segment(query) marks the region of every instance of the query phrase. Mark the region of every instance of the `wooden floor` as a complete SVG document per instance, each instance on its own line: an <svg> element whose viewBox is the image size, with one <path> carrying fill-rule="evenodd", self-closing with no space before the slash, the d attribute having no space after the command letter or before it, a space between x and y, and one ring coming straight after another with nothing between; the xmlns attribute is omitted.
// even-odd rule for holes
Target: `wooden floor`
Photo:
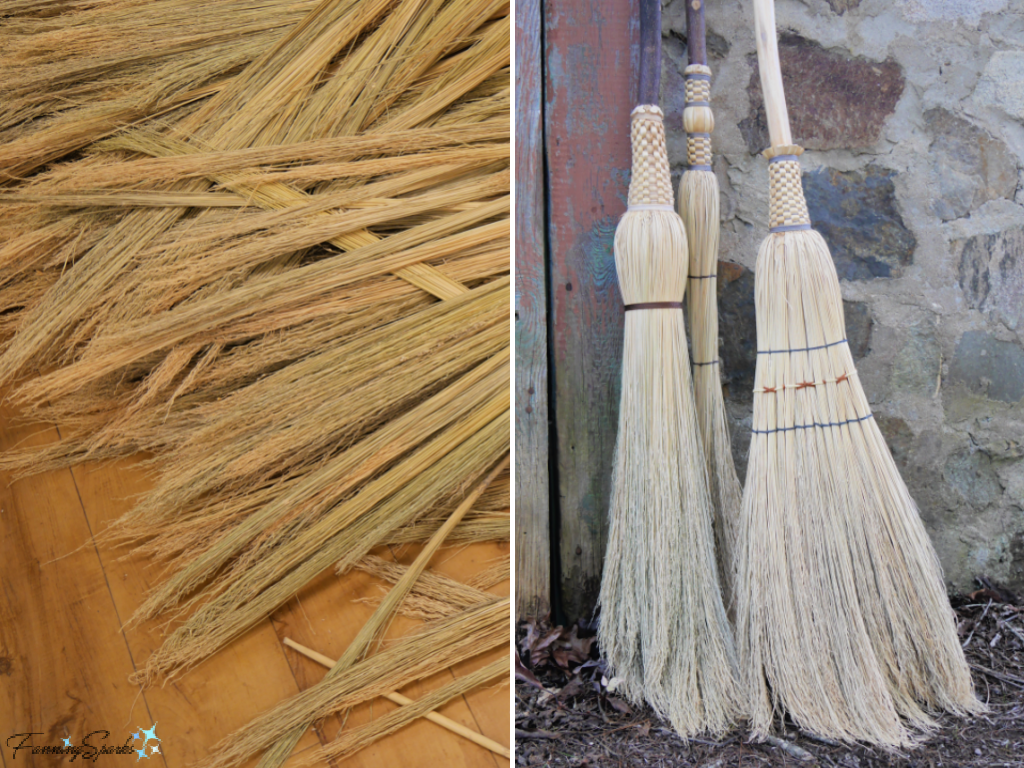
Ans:
<svg viewBox="0 0 1024 768"><path fill-rule="evenodd" d="M92 731L109 731L109 737L93 736L91 743L119 745L140 728L156 727L161 751L151 756L169 768L200 765L214 744L264 710L318 681L326 670L282 646L286 636L336 659L374 609L359 599L381 596L380 582L358 571L341 578L327 572L256 629L174 683L142 690L127 678L160 643L161 630L154 624L122 632L121 625L140 603L159 570L124 550L98 549L92 536L122 514L152 482L138 460L125 460L38 475L15 482L0 473L0 751L4 767L63 765L69 757L11 752L23 733L34 733L31 744L60 746L67 737L77 746ZM344 766L423 768L505 768L509 761L422 719L342 762ZM507 746L510 735L510 692L507 684L477 690L439 710L443 714ZM440 550L430 567L462 581L498 556L508 556L508 544L486 544ZM40 444L58 439L58 430L23 425L9 408L0 408L0 452L16 444ZM507 649L499 649L401 691L414 699L507 653ZM334 718L306 734L296 753L333 739L342 723ZM382 699L352 711L346 725L356 725L391 711L396 706ZM109 767L137 762L134 755L101 755L96 762ZM388 636L406 634L416 623L399 617ZM413 547L386 554L408 563L416 556ZM508 581L490 591L507 596Z"/></svg>

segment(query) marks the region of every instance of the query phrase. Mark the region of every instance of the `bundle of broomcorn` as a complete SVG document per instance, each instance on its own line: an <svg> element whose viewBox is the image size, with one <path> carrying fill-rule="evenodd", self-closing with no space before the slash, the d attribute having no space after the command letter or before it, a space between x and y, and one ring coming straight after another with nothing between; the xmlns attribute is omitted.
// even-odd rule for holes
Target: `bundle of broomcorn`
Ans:
<svg viewBox="0 0 1024 768"><path fill-rule="evenodd" d="M131 621L167 616L178 624L139 675L144 684L179 674L215 653L264 618L327 568L351 569L381 544L444 538L457 541L508 539L509 475L501 461L509 449L509 245L510 25L508 0L49 0L0 0L0 385L30 418L62 426L62 442L0 456L2 468L28 473L144 451L154 454L155 487L104 537L129 542L167 563L169 572ZM424 632L361 661L386 616L376 623L345 676L330 676L305 699L282 704L293 728L401 685L508 640L508 601L470 600L456 588L440 592L455 602L449 611L435 606ZM285 734L271 728L240 750L225 746L221 763L236 762Z"/></svg>

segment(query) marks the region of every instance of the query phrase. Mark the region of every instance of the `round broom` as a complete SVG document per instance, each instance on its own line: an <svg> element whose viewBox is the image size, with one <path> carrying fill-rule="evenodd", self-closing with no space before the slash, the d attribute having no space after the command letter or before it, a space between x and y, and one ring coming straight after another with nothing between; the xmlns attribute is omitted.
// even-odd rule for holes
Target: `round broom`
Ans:
<svg viewBox="0 0 1024 768"><path fill-rule="evenodd" d="M631 120L632 172L627 207L613 239L616 267L626 310L621 400L610 512L611 523L600 595L601 617L599 640L613 675L620 680L620 690L633 701L644 699L681 734L725 732L736 718L738 701L734 647L717 577L711 503L693 401L682 306L687 270L687 246L684 225L674 209L661 110L656 106L659 89L660 47L660 0L640 1L641 67L639 101Z"/></svg>
<svg viewBox="0 0 1024 768"><path fill-rule="evenodd" d="M683 116L684 128L687 133L687 165L680 183L678 199L679 213L685 226L689 248L689 274L687 312L691 332L695 404L715 513L715 529L723 591L729 606L732 589L732 558L742 492L735 470L720 378L717 295L717 272L720 226L719 184L711 166L711 133L714 127L714 117L709 103L711 70L707 67L704 0L686 2L689 64L685 71L685 106Z"/></svg>
<svg viewBox="0 0 1024 768"><path fill-rule="evenodd" d="M757 363L754 394L753 431L737 548L737 632L753 733L766 736L774 715L785 709L801 727L830 738L871 742L891 748L915 742L911 729L934 727L929 711L945 710L961 715L985 709L975 696L944 587L940 566L911 497L888 450L859 383L845 334L841 293L835 268L824 240L810 228L797 157L803 151L792 143L779 65L772 0L755 0L757 50L771 142L768 157L770 233L760 248L756 268Z"/></svg>

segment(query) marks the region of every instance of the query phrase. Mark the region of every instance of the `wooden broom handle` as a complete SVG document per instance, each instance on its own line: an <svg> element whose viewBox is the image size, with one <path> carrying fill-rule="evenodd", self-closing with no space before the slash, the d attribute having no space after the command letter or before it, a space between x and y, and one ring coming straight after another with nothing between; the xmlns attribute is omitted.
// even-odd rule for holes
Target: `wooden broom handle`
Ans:
<svg viewBox="0 0 1024 768"><path fill-rule="evenodd" d="M661 0L640 0L639 5L640 37L640 64L638 98L638 105L658 105L660 96L661 46Z"/></svg>
<svg viewBox="0 0 1024 768"><path fill-rule="evenodd" d="M753 0L755 15L755 33L758 61L771 147L789 146L793 144L780 67L775 19L774 0Z"/></svg>
<svg viewBox="0 0 1024 768"><path fill-rule="evenodd" d="M705 12L705 0L686 0L687 39L688 61L689 65L700 65L707 66L706 39Z"/></svg>

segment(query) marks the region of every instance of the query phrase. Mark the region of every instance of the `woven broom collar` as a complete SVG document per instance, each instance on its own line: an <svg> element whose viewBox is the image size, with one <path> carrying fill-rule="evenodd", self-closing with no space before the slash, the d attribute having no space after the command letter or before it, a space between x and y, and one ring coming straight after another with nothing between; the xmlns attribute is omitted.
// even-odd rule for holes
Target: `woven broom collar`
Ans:
<svg viewBox="0 0 1024 768"><path fill-rule="evenodd" d="M802 187L800 163L795 159L782 159L769 162L769 228L809 225L810 221L807 207Z"/></svg>
<svg viewBox="0 0 1024 768"><path fill-rule="evenodd" d="M710 80L711 70L705 65L689 65L685 71L685 102L683 116L683 126L686 133L709 134L714 130L714 119L712 111L709 105L710 97Z"/></svg>
<svg viewBox="0 0 1024 768"><path fill-rule="evenodd" d="M657 106L643 105L635 108L631 116L632 175L629 187L628 204L633 205L661 205L674 206L674 201L666 145L662 111Z"/></svg>
<svg viewBox="0 0 1024 768"><path fill-rule="evenodd" d="M698 134L692 133L687 135L687 164L690 166L710 166L712 162L711 140L709 134Z"/></svg>

